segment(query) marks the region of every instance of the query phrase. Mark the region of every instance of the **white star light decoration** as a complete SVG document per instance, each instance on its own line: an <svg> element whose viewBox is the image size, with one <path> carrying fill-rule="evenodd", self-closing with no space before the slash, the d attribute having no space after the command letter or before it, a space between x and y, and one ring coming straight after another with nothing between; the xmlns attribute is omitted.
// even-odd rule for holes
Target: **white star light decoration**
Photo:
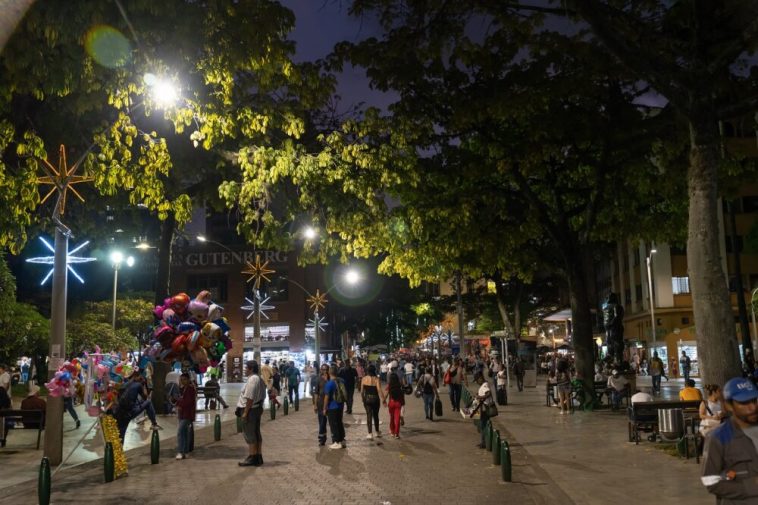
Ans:
<svg viewBox="0 0 758 505"><path fill-rule="evenodd" d="M88 240L67 253L66 260L68 270L84 285L85 280L72 268L71 264L76 264L87 263L98 260L96 258L76 256L74 254L89 244ZM29 263L51 265L51 269L41 282L40 285L44 285L47 280L51 277L54 271L54 256L46 256L40 257L30 258L25 261ZM55 251L54 247L46 240L42 237L38 237L48 249L54 253Z"/></svg>
<svg viewBox="0 0 758 505"><path fill-rule="evenodd" d="M261 315L267 319L269 319L266 313L267 310L270 310L276 308L272 305L265 305L270 299L270 297L266 297L265 299L261 299L260 293L256 289L255 293L255 297L259 300L259 310ZM239 307L244 311L250 311L246 318L246 320L251 318L255 313L255 302L249 298L245 297L246 303L247 301L249 305Z"/></svg>
<svg viewBox="0 0 758 505"><path fill-rule="evenodd" d="M306 323L306 328L311 330L315 330L316 325L318 325L320 331L324 331L326 326L329 324L325 322L325 317L322 316L317 319L309 319L307 325Z"/></svg>

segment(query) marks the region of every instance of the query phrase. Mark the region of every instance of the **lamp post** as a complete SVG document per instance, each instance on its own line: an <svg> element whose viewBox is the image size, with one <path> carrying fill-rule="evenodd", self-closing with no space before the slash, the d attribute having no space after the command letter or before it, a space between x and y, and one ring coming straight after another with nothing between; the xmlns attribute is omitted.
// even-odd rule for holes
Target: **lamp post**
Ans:
<svg viewBox="0 0 758 505"><path fill-rule="evenodd" d="M110 256L111 261L114 271L113 295L112 316L112 328L115 335L116 325L116 308L117 300L118 272L125 260L127 267L132 267L135 262L134 257L130 256L124 259L124 255L119 251L113 251Z"/></svg>
<svg viewBox="0 0 758 505"><path fill-rule="evenodd" d="M653 342L653 351L655 350L657 333L656 328L654 292L652 281L652 276L651 272L652 266L652 257L657 251L654 246L653 246L646 258L647 274L649 293L650 310L651 320L651 330Z"/></svg>
<svg viewBox="0 0 758 505"><path fill-rule="evenodd" d="M755 296L758 291L758 287L752 290L751 297L751 310L752 320L753 334L754 346L758 339L758 327L756 327L755 303Z"/></svg>

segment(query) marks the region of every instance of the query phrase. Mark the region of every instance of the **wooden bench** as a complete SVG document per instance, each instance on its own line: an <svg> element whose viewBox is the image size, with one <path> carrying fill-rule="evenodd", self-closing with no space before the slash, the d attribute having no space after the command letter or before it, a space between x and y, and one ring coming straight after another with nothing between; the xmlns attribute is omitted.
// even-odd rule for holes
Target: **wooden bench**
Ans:
<svg viewBox="0 0 758 505"><path fill-rule="evenodd" d="M5 409L0 411L0 420L2 420L0 427L3 431L3 440L7 440L7 436L9 431L4 424L8 421L12 421L17 427L20 422L23 427L14 429L36 429L38 432L36 449L39 449L41 436L45 423L45 410L29 410ZM25 426L29 424L33 426Z"/></svg>
<svg viewBox="0 0 758 505"><path fill-rule="evenodd" d="M697 414L701 401L665 401L643 402L632 403L627 410L629 418L628 423L628 438L629 442L634 441L637 445L640 440L640 432L652 432L651 441L655 441L658 431L658 411L664 409L682 409L685 414Z"/></svg>

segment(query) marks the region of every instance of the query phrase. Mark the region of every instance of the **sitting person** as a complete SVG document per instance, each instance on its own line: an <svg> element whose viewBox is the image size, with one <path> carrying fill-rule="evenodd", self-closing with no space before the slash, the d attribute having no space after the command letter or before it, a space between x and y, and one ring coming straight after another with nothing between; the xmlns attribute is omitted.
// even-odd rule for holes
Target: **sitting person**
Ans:
<svg viewBox="0 0 758 505"><path fill-rule="evenodd" d="M726 418L727 414L721 401L721 387L717 384L706 384L704 388L707 398L700 403L700 434L706 436L712 430L718 426Z"/></svg>
<svg viewBox="0 0 758 505"><path fill-rule="evenodd" d="M608 379L607 383L608 391L611 397L612 409L614 410L618 410L620 405L621 400L627 393L629 383L627 379L621 375L618 370L614 369Z"/></svg>
<svg viewBox="0 0 758 505"><path fill-rule="evenodd" d="M216 406L216 402L220 403L223 407L225 409L229 407L225 400L220 395L220 386L215 373L212 373L205 384L205 408L207 411L210 401L211 408L215 410Z"/></svg>
<svg viewBox="0 0 758 505"><path fill-rule="evenodd" d="M687 379L685 382L685 386L679 393L679 399L682 401L703 401L702 393L699 389L695 388L695 381L691 379Z"/></svg>
<svg viewBox="0 0 758 505"><path fill-rule="evenodd" d="M653 396L646 391L636 390L635 394L631 396L630 400L632 404L638 403L649 402L655 401L654 400Z"/></svg>
<svg viewBox="0 0 758 505"><path fill-rule="evenodd" d="M14 423L11 419L7 419L0 417L0 447L5 447L6 443L6 437L8 429L13 427ZM0 386L0 410L5 409L12 409L12 402L10 397L6 391L5 387Z"/></svg>
<svg viewBox="0 0 758 505"><path fill-rule="evenodd" d="M26 398L21 403L21 410L40 410L44 412L46 409L46 401L39 397L40 388L36 385L32 385ZM27 418L26 416L22 416L22 421L25 428L40 428L40 421L35 418ZM44 416L41 423L44 428Z"/></svg>

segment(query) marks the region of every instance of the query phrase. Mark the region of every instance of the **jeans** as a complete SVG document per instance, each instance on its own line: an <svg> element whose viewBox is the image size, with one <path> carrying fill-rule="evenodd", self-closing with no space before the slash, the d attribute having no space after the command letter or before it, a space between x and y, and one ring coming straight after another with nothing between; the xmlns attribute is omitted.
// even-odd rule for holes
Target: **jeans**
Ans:
<svg viewBox="0 0 758 505"><path fill-rule="evenodd" d="M372 432L372 420L375 427L376 432L379 433L379 403L364 403L365 411L366 409L367 419L368 433L371 434Z"/></svg>
<svg viewBox="0 0 758 505"><path fill-rule="evenodd" d="M486 413L486 407L482 406L480 410L480 416L481 438L481 447L485 447L486 427L489 418Z"/></svg>
<svg viewBox="0 0 758 505"><path fill-rule="evenodd" d="M690 379L690 372L691 372L690 368L683 368L683 371L685 382Z"/></svg>
<svg viewBox="0 0 758 505"><path fill-rule="evenodd" d="M299 400L299 390L298 385L295 381L295 383L289 383L288 386L288 394L289 402L291 403L295 402L293 398L298 398L298 402Z"/></svg>
<svg viewBox="0 0 758 505"><path fill-rule="evenodd" d="M412 385L413 385L414 381L413 380L413 373L407 373L405 374L406 382L407 384Z"/></svg>
<svg viewBox="0 0 758 505"><path fill-rule="evenodd" d="M324 415L322 410L320 408L317 413L318 419L319 430L318 434L318 438L319 444L324 445L326 441L327 437L327 416Z"/></svg>
<svg viewBox="0 0 758 505"><path fill-rule="evenodd" d="M181 454L187 454L190 452L189 447L189 428L192 422L191 420L185 419L179 419L178 423L177 432L177 452Z"/></svg>
<svg viewBox="0 0 758 505"><path fill-rule="evenodd" d="M652 379L653 391L656 392L660 392L661 379L661 375L652 375Z"/></svg>
<svg viewBox="0 0 758 505"><path fill-rule="evenodd" d="M343 412L342 407L338 409L333 409L327 410L327 415L333 443L344 442L345 438L345 431L343 421Z"/></svg>
<svg viewBox="0 0 758 505"><path fill-rule="evenodd" d="M435 397L434 393L425 393L421 396L423 396L425 416L429 419L433 419L434 409L434 403Z"/></svg>
<svg viewBox="0 0 758 505"><path fill-rule="evenodd" d="M454 384L450 383L449 386L449 390L450 398L453 410L458 411L460 410L460 404L462 388L462 384Z"/></svg>
<svg viewBox="0 0 758 505"><path fill-rule="evenodd" d="M346 385L347 400L346 401L347 413L352 413L353 404L354 396L355 386L350 387Z"/></svg>
<svg viewBox="0 0 758 505"><path fill-rule="evenodd" d="M79 421L79 419L73 405L73 399L70 397L64 397L64 408L71 416L74 420L75 421Z"/></svg>
<svg viewBox="0 0 758 505"><path fill-rule="evenodd" d="M626 390L618 391L614 389L611 392L612 403L614 409L618 409L620 405L621 400L626 394Z"/></svg>
<svg viewBox="0 0 758 505"><path fill-rule="evenodd" d="M120 436L123 445L125 435L130 421L136 417L142 412L145 411L153 426L157 424L155 411L151 400L148 399L141 402L137 402L133 408L129 411L124 413L117 413L117 423L119 428Z"/></svg>

